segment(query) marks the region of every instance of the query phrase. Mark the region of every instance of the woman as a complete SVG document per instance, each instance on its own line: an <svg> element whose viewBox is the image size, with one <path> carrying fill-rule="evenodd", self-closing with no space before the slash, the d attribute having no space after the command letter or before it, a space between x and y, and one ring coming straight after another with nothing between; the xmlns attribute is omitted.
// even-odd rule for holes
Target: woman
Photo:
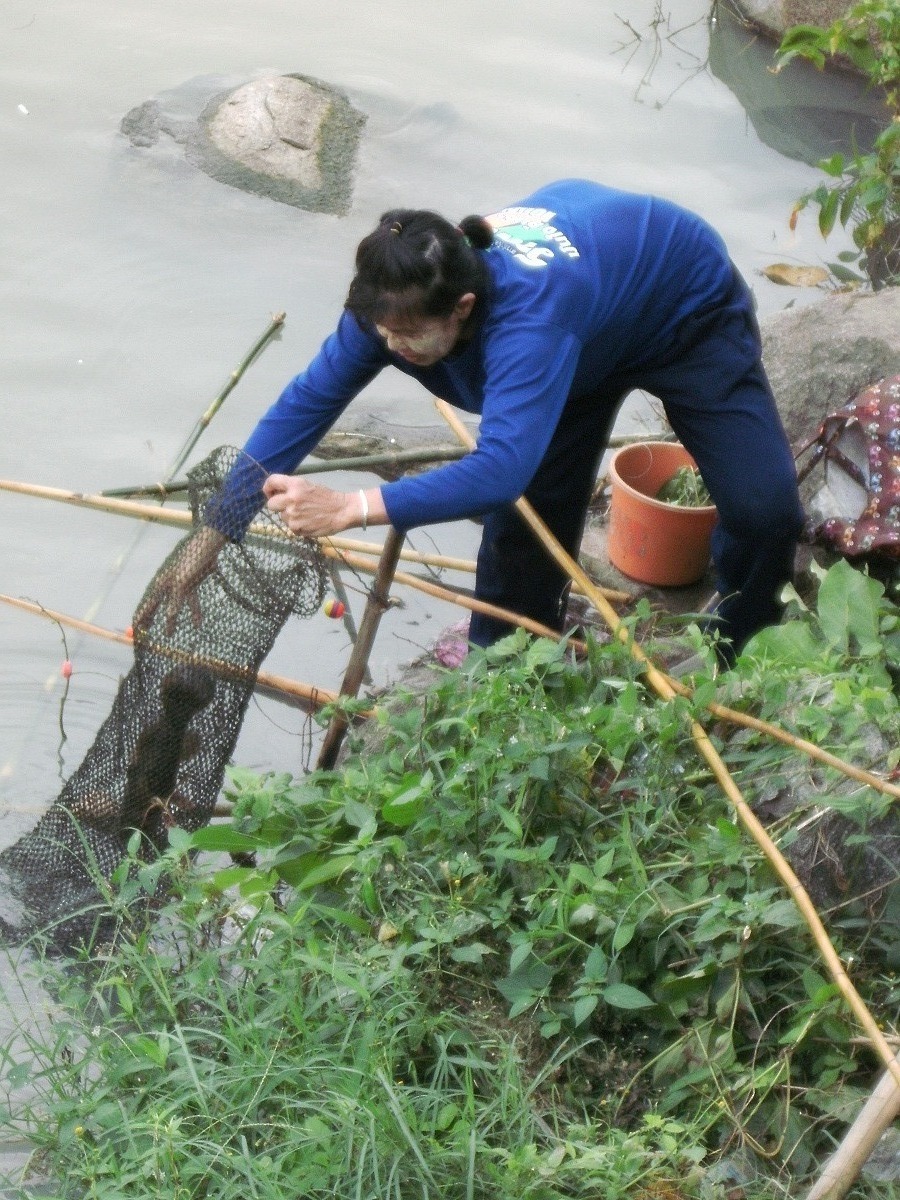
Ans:
<svg viewBox="0 0 900 1200"><path fill-rule="evenodd" d="M399 529L483 514L485 518L476 579L476 596L562 629L568 584L510 505L523 493L569 552L577 555L589 497L613 421L624 396L638 387L658 397L676 434L696 460L720 516L712 546L721 601L716 613L720 634L737 651L751 634L780 616L779 591L792 574L795 543L802 519L793 460L764 371L751 294L731 263L721 238L697 216L668 202L579 180L556 181L492 217L467 217L459 227L426 210L393 210L360 244L344 314L310 366L293 380L255 428L244 449L270 473L263 490L268 503L298 535L317 536L388 522ZM309 453L355 395L388 365L418 379L428 391L481 418L477 448L461 460L417 476L358 492L339 492L288 474ZM470 623L470 641L485 646L509 631L504 623L475 613Z"/></svg>

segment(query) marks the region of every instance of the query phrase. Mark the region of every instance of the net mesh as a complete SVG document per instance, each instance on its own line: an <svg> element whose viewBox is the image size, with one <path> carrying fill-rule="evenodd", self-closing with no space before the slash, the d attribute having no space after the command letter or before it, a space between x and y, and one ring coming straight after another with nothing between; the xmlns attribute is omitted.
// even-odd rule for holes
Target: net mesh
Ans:
<svg viewBox="0 0 900 1200"><path fill-rule="evenodd" d="M41 929L58 946L69 947L96 934L98 921L109 919L102 886L121 863L136 829L141 831L139 854L150 859L166 845L169 828L197 829L210 820L254 685L257 671L290 613L308 618L321 606L328 570L315 542L293 536L276 515L261 507L264 470L241 452L224 446L198 465L188 476L193 529L173 550L149 584L134 616L134 660L88 753L36 827L0 855L0 866L6 875L6 910L1 918L8 938L19 940Z"/></svg>

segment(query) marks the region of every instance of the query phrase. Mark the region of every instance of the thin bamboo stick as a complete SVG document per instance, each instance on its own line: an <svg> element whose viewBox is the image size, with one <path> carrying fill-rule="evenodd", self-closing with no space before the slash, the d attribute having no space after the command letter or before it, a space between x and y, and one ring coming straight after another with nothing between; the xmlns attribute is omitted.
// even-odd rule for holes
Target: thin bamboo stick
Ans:
<svg viewBox="0 0 900 1200"><path fill-rule="evenodd" d="M260 689L273 695L291 699L311 708L318 708L334 702L337 698L337 693L323 688L297 681L281 675L260 671L255 678ZM133 639L126 634L110 630L59 611L46 608L36 603L0 593L0 602L81 632L133 648ZM235 669L226 664L219 664L224 673L233 674ZM216 669L216 663L209 663L211 669Z"/></svg>
<svg viewBox="0 0 900 1200"><path fill-rule="evenodd" d="M84 507L117 515L126 516L160 524L186 529L192 526L192 515L184 509L161 508L154 505L97 494L77 493L69 490L11 480L0 480L0 490L58 502L77 507ZM362 540L333 536L319 540L323 551L328 555L330 546L336 551L344 549L359 550L374 557L383 554L384 546ZM412 551L401 551L401 559L432 566L458 570L467 570L474 567L470 560L437 555L425 555ZM248 532L267 537L285 536L272 527L252 524ZM630 600L628 593L602 590L609 600Z"/></svg>
<svg viewBox="0 0 900 1200"><path fill-rule="evenodd" d="M335 597L343 606L343 610L341 618L343 626L352 646L356 645L358 634L350 600L337 564L333 563L329 568L329 573ZM367 666L366 671L366 682L371 684L372 680Z"/></svg>
<svg viewBox="0 0 900 1200"><path fill-rule="evenodd" d="M420 552L406 549L401 552L401 560L412 562L437 569L454 570L465 573L475 573L477 564L474 560ZM341 536L333 536L322 540L338 548L357 551L379 557L384 547L361 539L354 539ZM595 585L609 601L625 603L633 599L632 595L625 591ZM583 595L580 585L574 582L573 590Z"/></svg>
<svg viewBox="0 0 900 1200"><path fill-rule="evenodd" d="M791 895L805 920L820 954L841 994L896 1082L900 1087L900 1061L895 1057L882 1032L849 978L814 906L802 884L742 795L703 727L692 718L689 723L692 737L698 750L743 823ZM671 701L677 695L667 677L657 669L648 657L629 635L629 631L575 559L567 553L533 508L523 497L516 502L516 507L552 558L572 578L581 583L591 601L607 622L614 636L625 643L642 666L644 677L660 698ZM469 431L446 402L438 400L437 408L462 443L470 448L475 444Z"/></svg>
<svg viewBox="0 0 900 1200"><path fill-rule="evenodd" d="M703 706L713 715L732 724L736 724L776 739L826 766L836 769L852 779L894 798L900 798L900 787L864 769L853 765L808 741L793 734L774 724L711 701ZM693 694L692 690L680 681L667 676L669 683L678 694L690 698Z"/></svg>
<svg viewBox="0 0 900 1200"><path fill-rule="evenodd" d="M301 464L291 474L298 476L335 471L366 470L381 467L398 467L426 462L455 461L466 452L457 446L436 446L432 447L418 447L395 451L315 460ZM108 497L133 498L142 497L169 498L189 490L188 479L170 479L154 483L104 489L101 494ZM638 435L615 435L609 438L609 448L628 445L636 441L670 441L668 434L642 434Z"/></svg>
<svg viewBox="0 0 900 1200"><path fill-rule="evenodd" d="M338 471L369 470L379 467L398 467L425 462L454 461L460 458L465 452L456 446L446 447L426 447L390 452L307 461L295 468L292 474L298 476ZM171 480L151 484L137 485L103 490L102 495L112 497L133 498L142 496L167 498L187 491L189 486L188 479Z"/></svg>

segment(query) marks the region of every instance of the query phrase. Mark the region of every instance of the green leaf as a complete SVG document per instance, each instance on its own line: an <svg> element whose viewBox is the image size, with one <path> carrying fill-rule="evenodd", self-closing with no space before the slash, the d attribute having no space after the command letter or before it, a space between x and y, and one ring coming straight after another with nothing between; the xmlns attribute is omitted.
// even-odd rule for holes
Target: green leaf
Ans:
<svg viewBox="0 0 900 1200"><path fill-rule="evenodd" d="M832 231L837 218L841 196L840 189L834 189L828 193L824 202L820 208L818 223L822 236L827 238Z"/></svg>
<svg viewBox="0 0 900 1200"><path fill-rule="evenodd" d="M573 1008L573 1020L576 1027L582 1025L591 1015L595 1010L599 1002L599 997L593 993L592 995L584 996L575 1001Z"/></svg>
<svg viewBox="0 0 900 1200"><path fill-rule="evenodd" d="M829 263L828 266L834 278L843 283L850 284L861 284L865 282L865 277L838 263Z"/></svg>
<svg viewBox="0 0 900 1200"><path fill-rule="evenodd" d="M637 1010L656 1006L655 1002L643 992L633 986L622 983L608 985L603 991L602 996L604 1001L612 1007L628 1010Z"/></svg>
<svg viewBox="0 0 900 1200"><path fill-rule="evenodd" d="M14 1089L21 1087L31 1079L32 1073L32 1068L30 1064L26 1062L17 1062L4 1073L4 1084L8 1087Z"/></svg>
<svg viewBox="0 0 900 1200"><path fill-rule="evenodd" d="M215 852L249 852L259 849L263 843L259 837L241 832L229 825L210 825L194 832L189 839L193 849Z"/></svg>
<svg viewBox="0 0 900 1200"><path fill-rule="evenodd" d="M601 946L595 946L590 952L586 958L583 970L583 980L592 983L600 983L606 978L608 967L608 959Z"/></svg>
<svg viewBox="0 0 900 1200"><path fill-rule="evenodd" d="M530 778L546 782L549 778L550 763L547 755L536 755L529 764L528 773Z"/></svg>
<svg viewBox="0 0 900 1200"><path fill-rule="evenodd" d="M841 560L828 571L820 587L818 597L818 611L820 626L828 642L841 652L866 657L878 655L882 649L879 631L879 606L884 593L883 585L855 569L845 560Z"/></svg>
<svg viewBox="0 0 900 1200"><path fill-rule="evenodd" d="M806 666L821 659L822 643L810 626L798 620L794 620L779 626L769 627L759 632L745 645L742 654L749 658L769 659L782 665Z"/></svg>
<svg viewBox="0 0 900 1200"><path fill-rule="evenodd" d="M355 856L336 856L331 857L305 873L295 884L298 890L306 890L337 878L352 868L356 861Z"/></svg>
<svg viewBox="0 0 900 1200"><path fill-rule="evenodd" d="M774 902L766 907L761 918L763 924L770 925L785 929L800 926L804 924L803 918L796 904L793 900L786 898Z"/></svg>
<svg viewBox="0 0 900 1200"><path fill-rule="evenodd" d="M636 923L622 923L617 927L613 938L612 947L614 952L618 952L628 946L633 939L636 928Z"/></svg>
<svg viewBox="0 0 900 1200"><path fill-rule="evenodd" d="M350 798L344 804L344 816L348 824L362 832L374 832L377 826L375 813L370 806Z"/></svg>
<svg viewBox="0 0 900 1200"><path fill-rule="evenodd" d="M818 164L819 168L832 177L839 177L844 173L845 165L843 155L836 153L827 159L821 160Z"/></svg>
<svg viewBox="0 0 900 1200"><path fill-rule="evenodd" d="M428 793L422 788L421 776L407 775L402 782L403 786L382 805L381 814L384 820L399 828L409 827L417 820L424 810ZM409 783L412 778L416 783Z"/></svg>
<svg viewBox="0 0 900 1200"><path fill-rule="evenodd" d="M481 964L487 954L494 953L489 947L482 943L472 943L468 945L450 948L450 956L453 961L464 963Z"/></svg>
<svg viewBox="0 0 900 1200"><path fill-rule="evenodd" d="M496 811L502 823L516 839L518 841L522 841L524 836L524 832L521 824L516 815L504 807L500 806Z"/></svg>

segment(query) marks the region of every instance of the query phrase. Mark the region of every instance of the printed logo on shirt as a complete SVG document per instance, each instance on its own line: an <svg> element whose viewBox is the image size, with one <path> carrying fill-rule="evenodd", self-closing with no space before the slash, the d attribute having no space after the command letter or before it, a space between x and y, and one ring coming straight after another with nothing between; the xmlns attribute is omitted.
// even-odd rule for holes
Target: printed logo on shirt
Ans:
<svg viewBox="0 0 900 1200"><path fill-rule="evenodd" d="M551 223L556 214L551 210L518 206L508 208L485 218L493 229L498 243L524 265L529 267L542 268L559 253L571 259L578 259L580 255L577 249L564 234Z"/></svg>

